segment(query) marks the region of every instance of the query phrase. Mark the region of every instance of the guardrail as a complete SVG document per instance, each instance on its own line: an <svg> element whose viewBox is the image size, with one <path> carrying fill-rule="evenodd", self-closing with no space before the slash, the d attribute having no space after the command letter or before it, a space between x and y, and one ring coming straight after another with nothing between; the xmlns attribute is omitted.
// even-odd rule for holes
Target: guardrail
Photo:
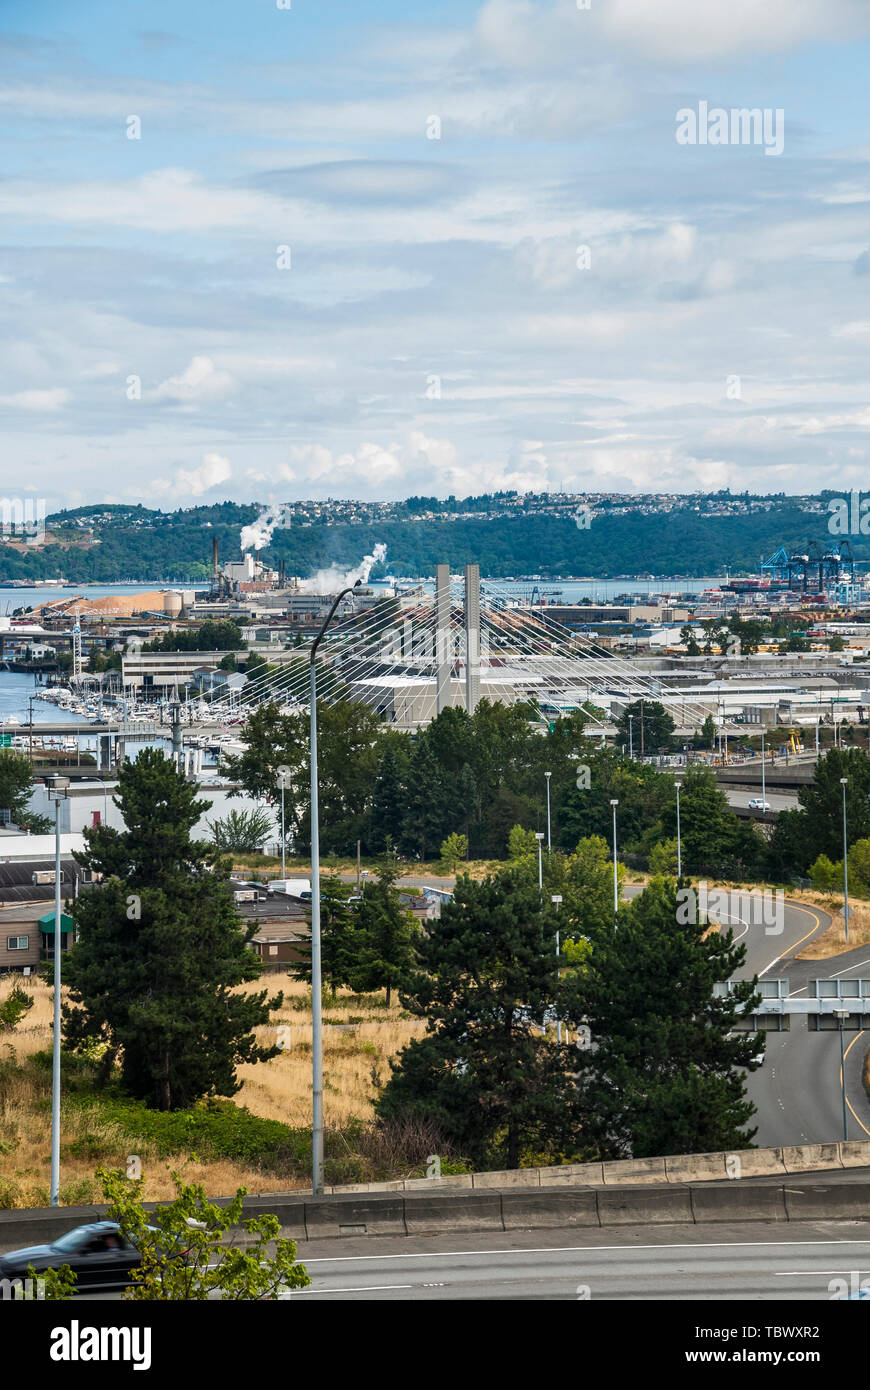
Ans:
<svg viewBox="0 0 870 1390"><path fill-rule="evenodd" d="M256 1195L244 1199L244 1218L270 1213L278 1215L284 1237L301 1240L355 1236L433 1234L448 1231L508 1230L530 1228L753 1220L870 1220L870 1142L851 1141L478 1173L331 1188L320 1199L305 1191ZM65 1231L105 1217L105 1205L0 1211L0 1251L51 1241ZM867 1178L826 1184L806 1182L814 1173L867 1168ZM791 1177L788 1183L753 1184L752 1178Z"/></svg>

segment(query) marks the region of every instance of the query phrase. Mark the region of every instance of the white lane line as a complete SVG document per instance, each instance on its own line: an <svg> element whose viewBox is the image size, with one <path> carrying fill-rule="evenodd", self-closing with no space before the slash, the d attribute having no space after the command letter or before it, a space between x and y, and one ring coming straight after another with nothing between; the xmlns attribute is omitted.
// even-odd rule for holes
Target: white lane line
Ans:
<svg viewBox="0 0 870 1390"><path fill-rule="evenodd" d="M583 1253L600 1251L683 1250L782 1247L811 1248L815 1246L870 1245L870 1237L853 1239L847 1238L811 1241L788 1240L772 1241L672 1243L639 1245L599 1245L580 1247L543 1247L514 1249L402 1252L390 1254L317 1257L304 1257L305 1266L315 1263L333 1263L372 1260L447 1258L476 1256L487 1257L494 1255L520 1255L550 1253Z"/></svg>
<svg viewBox="0 0 870 1390"><path fill-rule="evenodd" d="M835 978L841 975L848 973L849 970L858 969L866 965L870 965L870 960L866 960L864 961L858 962L851 966L845 968L839 972L835 972L830 978Z"/></svg>
<svg viewBox="0 0 870 1390"><path fill-rule="evenodd" d="M371 1291L401 1290L414 1288L412 1284L394 1284L392 1285L366 1286L359 1286L335 1289L331 1288L318 1289L310 1288L294 1291L292 1297L296 1298L300 1294L319 1294L352 1293Z"/></svg>
<svg viewBox="0 0 870 1390"><path fill-rule="evenodd" d="M808 1277L827 1274L834 1275L847 1275L853 1273L861 1274L865 1271L859 1269L854 1271L850 1270L824 1270L800 1271L774 1272L775 1277Z"/></svg>

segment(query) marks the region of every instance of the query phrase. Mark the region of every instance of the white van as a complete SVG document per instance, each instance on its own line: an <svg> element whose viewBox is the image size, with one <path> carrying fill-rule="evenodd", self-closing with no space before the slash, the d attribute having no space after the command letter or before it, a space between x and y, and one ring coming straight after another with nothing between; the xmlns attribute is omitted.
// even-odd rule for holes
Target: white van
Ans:
<svg viewBox="0 0 870 1390"><path fill-rule="evenodd" d="M311 883L309 879L278 879L270 881L267 886L269 894L279 893L301 899L306 897L310 900L311 892Z"/></svg>

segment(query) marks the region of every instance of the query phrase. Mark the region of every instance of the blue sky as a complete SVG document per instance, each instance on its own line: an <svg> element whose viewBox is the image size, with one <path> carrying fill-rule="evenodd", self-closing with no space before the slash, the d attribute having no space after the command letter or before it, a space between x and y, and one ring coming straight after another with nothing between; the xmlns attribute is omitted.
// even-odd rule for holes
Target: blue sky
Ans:
<svg viewBox="0 0 870 1390"><path fill-rule="evenodd" d="M870 7L865 0L605 0L495 0L426 4L294 0L287 11L271 0L151 0L146 4L5 0L0 6L0 409L6 494L29 489L53 506L126 500L167 507L226 497L267 502L302 497L468 493L499 488L648 491L711 488L796 491L863 486L870 424L870 139L867 132ZM702 103L784 111L784 152L770 158L760 146L679 146L675 113Z"/></svg>

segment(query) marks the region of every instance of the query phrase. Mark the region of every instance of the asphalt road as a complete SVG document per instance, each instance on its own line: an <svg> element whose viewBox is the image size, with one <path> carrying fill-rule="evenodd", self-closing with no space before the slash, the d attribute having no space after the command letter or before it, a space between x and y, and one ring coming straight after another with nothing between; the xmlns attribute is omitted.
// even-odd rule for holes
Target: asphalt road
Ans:
<svg viewBox="0 0 870 1390"><path fill-rule="evenodd" d="M766 789L765 798L770 808L769 814L775 814L783 810L794 809L799 805L796 791L777 792ZM749 801L761 797L760 788L752 789L733 788L724 787L729 804L734 807L748 808Z"/></svg>
<svg viewBox="0 0 870 1390"><path fill-rule="evenodd" d="M805 1018L792 1016L788 1032L768 1032L765 1059L760 1069L747 1077L747 1093L758 1111L753 1122L759 1128L753 1142L762 1147L841 1140L844 1136L839 1038L836 1032L810 1032ZM860 948L826 960L796 961L796 954L828 927L831 918L816 909L782 901L781 912L776 900L769 896L765 905L758 894L731 894L720 915L724 925L731 925L737 940L746 946L746 960L737 977L765 979L788 978L790 995L805 996L809 979L870 976L870 948ZM870 1030L845 1033L846 1060L847 1132L850 1139L870 1139L870 1105L862 1080L863 1061L870 1043ZM633 897L643 890L637 885L627 885L623 896Z"/></svg>
<svg viewBox="0 0 870 1390"><path fill-rule="evenodd" d="M312 1287L283 1296L286 1301L344 1301L557 1300L584 1301L633 1299L680 1300L831 1300L833 1279L870 1283L870 1222L808 1224L795 1233L771 1223L647 1226L602 1230L561 1229L401 1238L366 1238L298 1243L298 1255L312 1277ZM77 1302L121 1300L121 1293L82 1295Z"/></svg>

